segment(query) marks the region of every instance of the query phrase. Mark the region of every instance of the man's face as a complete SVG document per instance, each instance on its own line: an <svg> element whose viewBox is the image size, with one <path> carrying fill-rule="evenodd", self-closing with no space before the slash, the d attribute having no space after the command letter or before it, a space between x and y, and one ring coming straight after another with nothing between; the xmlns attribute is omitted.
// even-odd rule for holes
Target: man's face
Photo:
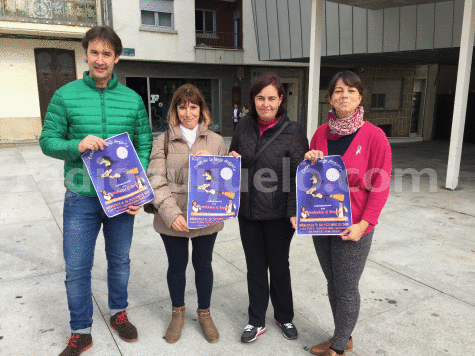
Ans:
<svg viewBox="0 0 475 356"><path fill-rule="evenodd" d="M105 88L112 75L112 73L114 66L119 60L119 56L116 56L114 51L110 43L98 38L89 42L86 52L86 59L90 70L89 77L93 78L97 86Z"/></svg>

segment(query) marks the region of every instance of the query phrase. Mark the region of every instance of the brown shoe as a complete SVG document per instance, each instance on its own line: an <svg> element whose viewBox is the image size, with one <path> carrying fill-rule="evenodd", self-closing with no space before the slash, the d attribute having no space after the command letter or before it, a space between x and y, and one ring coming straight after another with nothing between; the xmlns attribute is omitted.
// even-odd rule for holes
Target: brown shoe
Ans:
<svg viewBox="0 0 475 356"><path fill-rule="evenodd" d="M177 308L172 307L172 318L166 332L165 340L169 343L173 343L177 342L180 338L185 319L185 306L181 306L183 307Z"/></svg>
<svg viewBox="0 0 475 356"><path fill-rule="evenodd" d="M93 346L91 334L77 334L73 333L68 339L66 349L58 356L78 356L89 349Z"/></svg>
<svg viewBox="0 0 475 356"><path fill-rule="evenodd" d="M335 352L334 350L330 349L329 349L321 356L346 356L346 352L344 350L343 354L340 355Z"/></svg>
<svg viewBox="0 0 475 356"><path fill-rule="evenodd" d="M204 310L200 309L197 309L198 316L199 322L204 334L205 338L208 342L213 343L219 340L219 333L211 317L210 312L210 308Z"/></svg>
<svg viewBox="0 0 475 356"><path fill-rule="evenodd" d="M329 350L330 350L332 339L331 337L330 339L324 342L317 345L313 346L310 350L311 353L317 355L325 355L325 353ZM353 339L351 338L348 343L347 348L346 346L345 351L352 351L353 349Z"/></svg>
<svg viewBox="0 0 475 356"><path fill-rule="evenodd" d="M130 342L134 342L138 340L138 335L136 327L129 322L127 317L127 313L124 311L117 313L110 318L110 324L111 328L118 331L119 336L123 341Z"/></svg>

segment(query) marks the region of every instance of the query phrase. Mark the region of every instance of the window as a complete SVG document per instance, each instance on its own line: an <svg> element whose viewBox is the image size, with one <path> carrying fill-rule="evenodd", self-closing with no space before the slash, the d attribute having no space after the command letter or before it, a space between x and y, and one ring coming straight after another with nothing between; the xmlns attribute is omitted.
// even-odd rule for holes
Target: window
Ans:
<svg viewBox="0 0 475 356"><path fill-rule="evenodd" d="M174 28L173 9L173 0L140 0L141 12L141 22L142 26L150 28L157 28L172 29Z"/></svg>
<svg viewBox="0 0 475 356"><path fill-rule="evenodd" d="M196 31L204 33L211 33L216 32L216 12L213 10L207 10L197 9L195 12L195 17Z"/></svg>
<svg viewBox="0 0 475 356"><path fill-rule="evenodd" d="M398 109L402 107L403 81L402 79L391 79L387 80L374 80L373 85L371 99L371 109Z"/></svg>

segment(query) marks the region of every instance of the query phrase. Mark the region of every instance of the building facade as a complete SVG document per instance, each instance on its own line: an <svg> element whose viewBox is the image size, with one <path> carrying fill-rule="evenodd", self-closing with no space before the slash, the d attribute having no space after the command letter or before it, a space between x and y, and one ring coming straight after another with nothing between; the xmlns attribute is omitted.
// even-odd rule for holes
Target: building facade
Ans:
<svg viewBox="0 0 475 356"><path fill-rule="evenodd" d="M248 93L252 81L261 74L271 71L281 76L289 97L289 111L291 119L303 122L306 115L306 87L308 64L304 63L262 61L258 57L253 14L250 0L143 0L136 1L116 0L92 0L0 0L0 61L1 81L0 94L4 104L0 112L0 142L34 140L39 137L48 104L55 90L66 83L82 76L87 67L80 41L88 29L98 24L105 24L113 27L122 39L124 50L119 62L114 69L119 81L137 91L142 97L147 108L153 132L158 134L167 128L166 118L168 107L175 89L185 82L195 84L202 91L211 110L213 119L212 129L226 136L232 135L233 104L248 105Z"/></svg>
<svg viewBox="0 0 475 356"><path fill-rule="evenodd" d="M453 112L465 0L442 1L438 0L413 0L404 2L385 0L336 0L322 2L320 35L319 52L321 56L319 108L309 120L325 122L328 106L325 96L325 90L332 75L343 68L353 70L362 78L365 89L363 104L366 119L383 128L389 137L419 137L424 140L449 138ZM312 24L312 0L278 0L274 1L252 0L255 21L259 59L280 61L289 60L306 62L310 60ZM475 117L475 78L472 70L472 79L470 84L466 122L469 126ZM475 142L475 134L467 127L465 134L466 142Z"/></svg>
<svg viewBox="0 0 475 356"><path fill-rule="evenodd" d="M287 95L289 117L305 126L308 120L324 122L329 108L324 90L335 73L343 69L354 70L363 80L366 91L363 102L367 119L380 127L391 137L418 137L422 139L447 139L450 134L451 117L449 113L453 109L464 0L423 3L405 6L374 9L357 7L357 1L324 2L321 48L322 62L317 113L308 119L311 0L136 0L0 0L0 68L2 107L0 111L0 141L34 140L39 137L48 103L55 90L69 81L80 78L87 68L80 40L89 28L98 24L105 24L114 28L123 41L124 51L115 69L120 82L136 90L142 97L148 111L153 132L158 134L167 128L166 115L174 90L184 82L191 82L201 89L211 109L213 120L211 128L225 136L231 136L233 103L248 105L248 94L251 83L261 74L272 71L282 78ZM472 79L468 103L467 126L475 115L475 85ZM475 142L474 130L465 130L467 140Z"/></svg>

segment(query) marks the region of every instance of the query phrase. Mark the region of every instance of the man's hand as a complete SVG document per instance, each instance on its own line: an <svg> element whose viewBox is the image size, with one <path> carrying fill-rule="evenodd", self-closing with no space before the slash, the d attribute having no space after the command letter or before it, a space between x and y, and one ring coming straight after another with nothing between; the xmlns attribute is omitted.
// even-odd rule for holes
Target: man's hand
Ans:
<svg viewBox="0 0 475 356"><path fill-rule="evenodd" d="M134 216L138 214L138 213L141 208L141 206L129 206L127 211L125 211L129 214Z"/></svg>
<svg viewBox="0 0 475 356"><path fill-rule="evenodd" d="M185 219L182 214L181 216L180 214L174 221L171 226L174 230L184 232L189 232L189 228L188 227Z"/></svg>
<svg viewBox="0 0 475 356"><path fill-rule="evenodd" d="M101 150L108 146L107 142L104 140L96 136L90 135L89 135L83 139L78 145L78 149L80 153L84 153L86 150L90 150L94 151Z"/></svg>

